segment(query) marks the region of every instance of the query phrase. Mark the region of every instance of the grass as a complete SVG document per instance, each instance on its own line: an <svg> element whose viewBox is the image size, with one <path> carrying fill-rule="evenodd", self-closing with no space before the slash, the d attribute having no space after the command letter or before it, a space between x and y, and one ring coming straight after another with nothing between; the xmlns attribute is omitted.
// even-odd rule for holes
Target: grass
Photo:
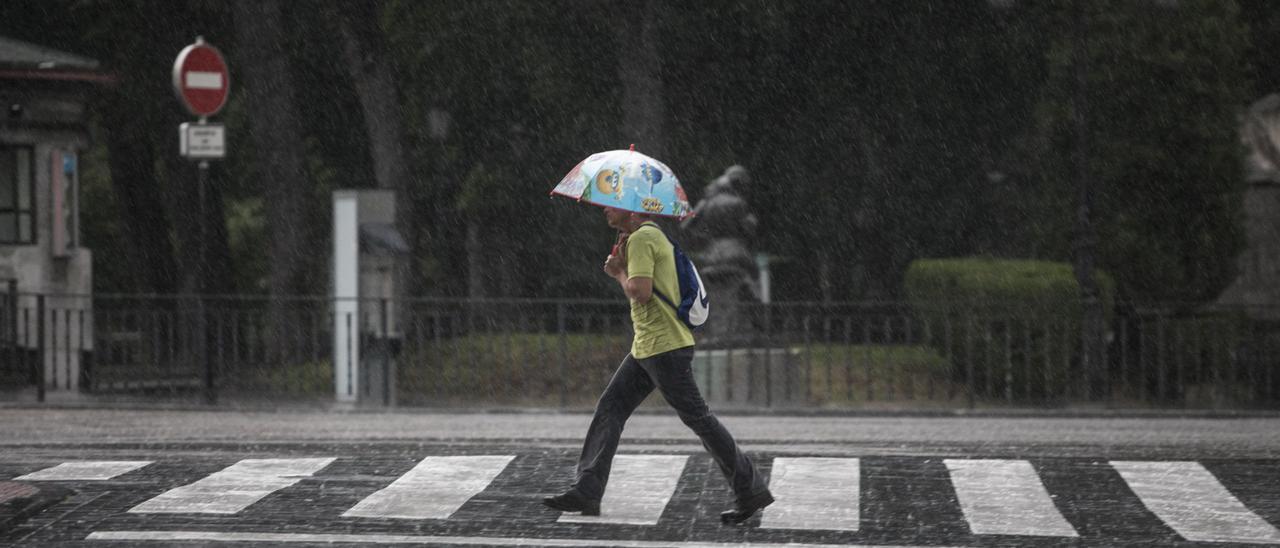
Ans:
<svg viewBox="0 0 1280 548"><path fill-rule="evenodd" d="M505 405L590 405L604 388L617 365L629 349L630 337L622 335L539 334L513 333L497 335L473 335L427 344L401 355L398 375L399 401L409 405L446 405L460 403L493 402Z"/></svg>
<svg viewBox="0 0 1280 548"><path fill-rule="evenodd" d="M806 368L812 401L817 405L836 406L867 403L875 401L925 400L947 402L963 394L963 389L951 380L949 362L930 347L918 345L854 345L817 344L794 349L799 353L796 366Z"/></svg>

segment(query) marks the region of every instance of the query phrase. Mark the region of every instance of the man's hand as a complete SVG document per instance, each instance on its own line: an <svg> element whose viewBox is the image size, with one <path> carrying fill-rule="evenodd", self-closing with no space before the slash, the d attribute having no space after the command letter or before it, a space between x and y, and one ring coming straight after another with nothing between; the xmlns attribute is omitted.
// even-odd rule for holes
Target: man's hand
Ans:
<svg viewBox="0 0 1280 548"><path fill-rule="evenodd" d="M615 255L609 255L606 260L603 267L604 272L612 277L616 278L625 275L626 267L625 261L622 257Z"/></svg>
<svg viewBox="0 0 1280 548"><path fill-rule="evenodd" d="M642 277L628 278L626 248L628 233L620 233L611 253L604 263L603 270L617 281L628 298L644 304L648 302L652 296L652 278Z"/></svg>
<svg viewBox="0 0 1280 548"><path fill-rule="evenodd" d="M624 232L620 232L618 238L613 247L612 252L606 260L603 268L604 272L614 278L625 277L626 271L626 247L628 234Z"/></svg>

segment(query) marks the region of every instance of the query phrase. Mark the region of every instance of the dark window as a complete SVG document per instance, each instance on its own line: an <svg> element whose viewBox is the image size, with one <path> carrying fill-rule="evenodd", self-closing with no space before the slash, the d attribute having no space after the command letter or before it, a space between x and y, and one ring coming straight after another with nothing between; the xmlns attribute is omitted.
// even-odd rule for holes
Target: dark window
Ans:
<svg viewBox="0 0 1280 548"><path fill-rule="evenodd" d="M0 146L0 244L30 244L35 242L35 197L33 155L31 147L14 147Z"/></svg>

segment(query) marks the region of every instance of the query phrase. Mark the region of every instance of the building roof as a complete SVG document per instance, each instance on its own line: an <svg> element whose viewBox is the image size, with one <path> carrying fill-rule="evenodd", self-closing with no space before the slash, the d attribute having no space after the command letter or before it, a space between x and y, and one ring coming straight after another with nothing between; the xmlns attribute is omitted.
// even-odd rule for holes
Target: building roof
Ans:
<svg viewBox="0 0 1280 548"><path fill-rule="evenodd" d="M94 59L6 37L0 35L0 79L44 80L111 82L114 78L100 69L100 62Z"/></svg>
<svg viewBox="0 0 1280 548"><path fill-rule="evenodd" d="M36 68L43 69L62 68L83 69L93 70L99 68L100 64L97 60L74 54L6 37L0 35L0 65L9 68Z"/></svg>

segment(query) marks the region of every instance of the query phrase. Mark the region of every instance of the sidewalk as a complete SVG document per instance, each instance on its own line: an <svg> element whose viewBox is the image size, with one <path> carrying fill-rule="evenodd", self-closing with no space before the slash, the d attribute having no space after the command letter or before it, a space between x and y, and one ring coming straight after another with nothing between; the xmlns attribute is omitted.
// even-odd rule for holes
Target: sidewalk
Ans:
<svg viewBox="0 0 1280 548"><path fill-rule="evenodd" d="M275 443L395 443L450 442L516 443L538 441L578 444L592 417L586 413L535 412L505 413L397 411L387 412L274 411L222 411L41 408L0 408L0 446L61 444ZM1273 457L1280 454L1280 417L1233 418L1019 417L776 416L720 414L721 421L744 445L849 444L886 447L903 446L980 445L1038 447L1089 446L1114 447L1179 447ZM696 443L696 438L671 411L637 414L627 424L623 442L668 443Z"/></svg>
<svg viewBox="0 0 1280 548"><path fill-rule="evenodd" d="M214 405L204 403L202 393L191 392L183 396L157 395L107 395L59 391L48 391L44 402L38 402L34 388L20 391L0 391L0 409L99 409L149 411L241 412L293 413L297 412L385 414L580 414L593 412L590 406L563 408L518 407L480 404L462 407L424 407L408 406L388 407L336 402L330 399L235 398L223 396ZM866 418L871 417L922 418L966 417L979 418L1127 418L1132 419L1151 418L1208 419L1280 418L1280 409L1186 408L1153 408L1113 407L1108 402L1084 403L1053 407L981 406L974 408L899 401L876 403L850 408L807 406L766 407L737 404L712 404L712 412L724 416L828 417ZM636 411L637 415L672 413L658 398L653 397Z"/></svg>

